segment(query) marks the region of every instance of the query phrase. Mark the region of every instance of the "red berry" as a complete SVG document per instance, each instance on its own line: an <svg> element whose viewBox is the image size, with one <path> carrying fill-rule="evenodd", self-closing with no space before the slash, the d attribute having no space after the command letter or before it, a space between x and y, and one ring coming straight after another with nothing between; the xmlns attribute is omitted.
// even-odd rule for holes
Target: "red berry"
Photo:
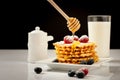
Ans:
<svg viewBox="0 0 120 80"><path fill-rule="evenodd" d="M69 44L73 42L73 37L68 35L64 37L64 42L65 44Z"/></svg>
<svg viewBox="0 0 120 80"><path fill-rule="evenodd" d="M74 34L73 39L76 41L80 40L79 39L79 37L75 35Z"/></svg>
<svg viewBox="0 0 120 80"><path fill-rule="evenodd" d="M88 73L88 69L86 68L81 68L81 69L85 74L86 76Z"/></svg>
<svg viewBox="0 0 120 80"><path fill-rule="evenodd" d="M89 40L88 36L86 35L84 35L80 37L79 40L79 41L83 43L87 43Z"/></svg>

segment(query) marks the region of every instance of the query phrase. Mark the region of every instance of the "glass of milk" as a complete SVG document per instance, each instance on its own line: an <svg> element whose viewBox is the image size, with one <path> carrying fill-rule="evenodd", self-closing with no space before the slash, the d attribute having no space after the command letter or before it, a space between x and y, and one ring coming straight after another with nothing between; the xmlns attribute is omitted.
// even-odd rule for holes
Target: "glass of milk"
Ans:
<svg viewBox="0 0 120 80"><path fill-rule="evenodd" d="M92 41L96 42L97 46L96 49L97 53L100 58L105 58L109 57L110 53L110 40L111 26L111 16L109 15L88 15L88 32L89 40Z"/></svg>

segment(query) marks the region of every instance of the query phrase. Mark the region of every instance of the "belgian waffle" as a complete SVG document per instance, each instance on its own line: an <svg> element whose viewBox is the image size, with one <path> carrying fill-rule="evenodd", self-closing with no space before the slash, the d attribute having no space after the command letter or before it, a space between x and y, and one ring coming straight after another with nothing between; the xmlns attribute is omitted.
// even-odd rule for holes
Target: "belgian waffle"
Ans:
<svg viewBox="0 0 120 80"><path fill-rule="evenodd" d="M64 44L64 42L62 41L54 43L53 44L55 48L56 55L59 62L63 63L67 63L80 64L82 60L83 62L83 60L88 61L90 59L94 59L94 62L97 62L99 59L97 55L97 52L95 51L96 45L94 42L82 43L81 43L78 45L73 46L73 44Z"/></svg>

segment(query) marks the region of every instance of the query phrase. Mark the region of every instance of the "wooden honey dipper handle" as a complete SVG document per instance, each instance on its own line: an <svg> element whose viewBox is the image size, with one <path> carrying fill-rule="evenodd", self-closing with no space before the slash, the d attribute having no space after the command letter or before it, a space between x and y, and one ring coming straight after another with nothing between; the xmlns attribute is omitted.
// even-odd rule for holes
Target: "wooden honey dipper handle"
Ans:
<svg viewBox="0 0 120 80"><path fill-rule="evenodd" d="M67 21L69 18L69 17L66 13L65 15L65 11L64 13L63 10L52 0L46 0L59 12Z"/></svg>

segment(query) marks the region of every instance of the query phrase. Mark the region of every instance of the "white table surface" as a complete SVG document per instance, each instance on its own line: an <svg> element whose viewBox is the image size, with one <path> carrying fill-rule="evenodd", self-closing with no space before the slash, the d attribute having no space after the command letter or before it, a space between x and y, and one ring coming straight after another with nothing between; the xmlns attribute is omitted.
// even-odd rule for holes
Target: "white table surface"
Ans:
<svg viewBox="0 0 120 80"><path fill-rule="evenodd" d="M68 71L62 71L48 70L48 66L44 64L32 63L28 63L27 60L28 50L0 50L0 80L79 80L78 78L72 77L68 77L67 72ZM120 49L111 49L110 54L111 57L115 59L108 62L104 63L102 66L97 69L96 69L92 71L83 79L81 80L120 80ZM37 66L42 67L43 70L41 74L37 74L34 72L34 68ZM54 50L48 50L48 54L50 58L51 57L55 56Z"/></svg>

